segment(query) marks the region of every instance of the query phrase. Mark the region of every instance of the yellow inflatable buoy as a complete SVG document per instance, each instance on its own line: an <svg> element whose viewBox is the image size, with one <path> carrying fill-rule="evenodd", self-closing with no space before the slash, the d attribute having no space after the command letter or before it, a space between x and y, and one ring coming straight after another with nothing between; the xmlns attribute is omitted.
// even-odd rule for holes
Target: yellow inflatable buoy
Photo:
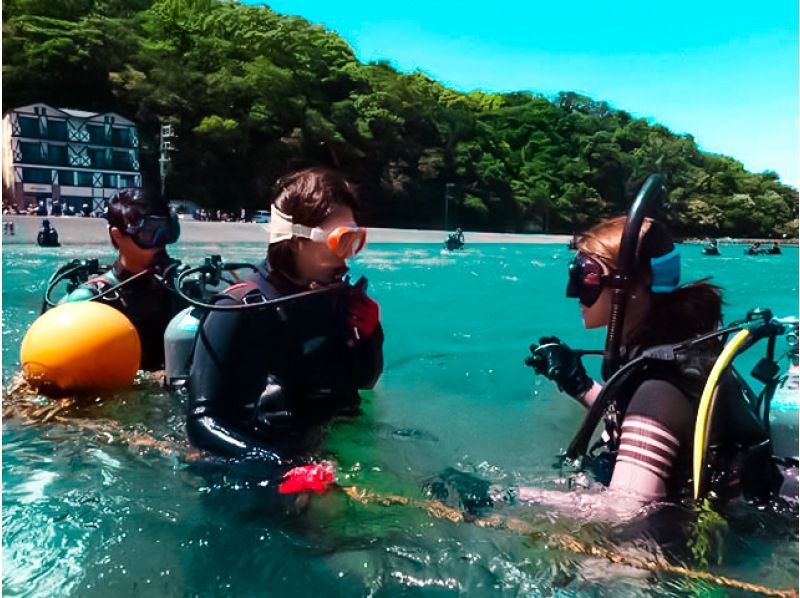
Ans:
<svg viewBox="0 0 800 598"><path fill-rule="evenodd" d="M21 347L21 359L24 377L31 386L44 391L61 393L90 390L114 390L131 385L140 364L140 340L136 329L124 314L110 306L97 302L83 301L62 304L48 311L35 320L24 337Z"/></svg>

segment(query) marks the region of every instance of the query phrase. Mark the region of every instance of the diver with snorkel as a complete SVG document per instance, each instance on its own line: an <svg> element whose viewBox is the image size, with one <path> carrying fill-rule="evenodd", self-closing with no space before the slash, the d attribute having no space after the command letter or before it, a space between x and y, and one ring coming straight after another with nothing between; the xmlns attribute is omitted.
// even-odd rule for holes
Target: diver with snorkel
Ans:
<svg viewBox="0 0 800 598"><path fill-rule="evenodd" d="M664 191L661 177L653 176L644 185L628 215L602 222L577 239L577 254L569 266L568 296L579 300L585 328L608 327L607 341L603 356L603 385L589 378L580 357L591 352L574 350L555 337L544 337L530 348L531 354L524 362L538 374L555 381L561 390L587 407L587 416L565 455L572 460L587 457L591 463L608 463L608 508L618 515L629 514L651 500L680 498L692 493L695 498L709 496L726 499L740 494L749 499L768 500L780 495L797 503L797 454L775 454L770 436L770 402L782 379L775 355L776 338L797 327L796 320L778 320L767 310L752 310L744 320L721 329L721 290L705 281L680 285L680 256L665 226L646 216ZM767 352L751 375L765 386L759 396L730 364L736 355L761 339L767 339ZM574 507L582 497L524 486L517 491L519 500ZM589 448L594 431L603 422L602 438Z"/></svg>

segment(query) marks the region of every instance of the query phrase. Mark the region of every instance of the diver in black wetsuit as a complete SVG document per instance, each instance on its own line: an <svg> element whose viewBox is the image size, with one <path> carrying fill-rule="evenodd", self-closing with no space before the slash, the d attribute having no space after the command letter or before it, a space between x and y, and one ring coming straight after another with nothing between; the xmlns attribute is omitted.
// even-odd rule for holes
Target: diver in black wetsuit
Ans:
<svg viewBox="0 0 800 598"><path fill-rule="evenodd" d="M746 255L759 255L765 252L761 247L761 242L753 242L748 248L745 252Z"/></svg>
<svg viewBox="0 0 800 598"><path fill-rule="evenodd" d="M614 385L610 407L606 411L606 427L600 455L610 464L607 499L601 508L612 517L633 514L642 504L657 499L687 496L692 472L692 437L699 396L721 346L711 338L692 363L655 359L642 367L624 383ZM677 343L717 329L721 320L721 290L703 281L679 286L680 260L666 227L647 219L634 246L636 253L621 340L622 364L633 360L649 348ZM741 488L763 498L779 483L769 452L769 438L734 380L728 375L720 387L716 445L721 456L717 466L727 463L726 492ZM620 240L626 221L622 216L597 225L578 239L576 257L570 265L567 295L579 299L585 328L609 326L613 292L611 280L618 267ZM532 347L527 363L534 371L555 381L559 388L590 409L605 387L588 377L579 354L555 337L544 337ZM548 503L573 509L583 505L597 513L597 495L574 495L523 486L518 495L521 500ZM737 450L743 455L738 472L730 460Z"/></svg>
<svg viewBox="0 0 800 598"><path fill-rule="evenodd" d="M48 219L44 219L42 223L42 227L37 236L37 244L42 247L61 247L56 229L52 227Z"/></svg>
<svg viewBox="0 0 800 598"><path fill-rule="evenodd" d="M164 332L171 319L188 305L169 287L180 265L180 261L170 258L165 245L176 242L180 233L180 223L160 196L154 192L135 190L123 190L109 202L107 216L110 241L118 251L117 259L105 272L89 280L70 293L63 301L68 302L90 300L118 285L123 286L97 299L110 305L125 314L137 329L142 346L141 367L145 370L161 370L164 366Z"/></svg>
<svg viewBox="0 0 800 598"><path fill-rule="evenodd" d="M229 311L210 311L203 319L198 333L189 378L188 435L194 446L224 457L252 457L275 466L294 453L303 432L340 411L352 412L360 403L358 389L372 388L382 371L382 333L378 305L365 294L365 284L350 285L341 281L348 269L345 261L363 248L367 230L357 226L353 213L357 199L354 187L335 171L316 167L292 174L278 181L272 212L268 257L261 269L244 283L229 288L218 300L218 305L244 305L317 291L276 305Z"/></svg>

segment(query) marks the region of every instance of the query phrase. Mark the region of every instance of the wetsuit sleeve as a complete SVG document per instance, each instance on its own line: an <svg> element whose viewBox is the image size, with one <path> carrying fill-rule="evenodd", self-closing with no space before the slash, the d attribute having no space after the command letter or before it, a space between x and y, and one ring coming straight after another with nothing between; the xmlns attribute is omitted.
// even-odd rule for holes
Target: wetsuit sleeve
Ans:
<svg viewBox="0 0 800 598"><path fill-rule="evenodd" d="M640 385L634 394L624 417L619 449L609 489L633 492L648 500L666 496L668 478L673 474L681 450L687 450L694 421L694 411L688 398L675 386L663 380L649 380Z"/></svg>
<svg viewBox="0 0 800 598"><path fill-rule="evenodd" d="M240 457L253 455L277 465L281 460L270 448L258 442L240 423L250 423L247 414L253 412L253 406L264 389L268 375L267 365L269 356L266 349L269 333L251 313L211 311L199 327L189 379L189 406L187 418L187 433L193 445L224 457ZM234 304L233 300L225 299L222 304Z"/></svg>

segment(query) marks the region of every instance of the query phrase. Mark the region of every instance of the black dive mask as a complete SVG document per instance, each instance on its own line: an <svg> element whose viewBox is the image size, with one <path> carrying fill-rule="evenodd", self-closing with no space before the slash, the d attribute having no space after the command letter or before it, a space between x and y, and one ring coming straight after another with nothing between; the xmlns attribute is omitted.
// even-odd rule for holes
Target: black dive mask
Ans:
<svg viewBox="0 0 800 598"><path fill-rule="evenodd" d="M590 256L579 252L569 265L569 279L566 291L566 297L577 298L584 307L591 307L599 298L608 279L604 273L602 265Z"/></svg>
<svg viewBox="0 0 800 598"><path fill-rule="evenodd" d="M137 224L133 225L129 224L125 229L125 233L132 238L136 245L143 249L151 249L164 246L176 242L180 235L180 226L178 218L174 213L167 216L148 215L141 218Z"/></svg>

